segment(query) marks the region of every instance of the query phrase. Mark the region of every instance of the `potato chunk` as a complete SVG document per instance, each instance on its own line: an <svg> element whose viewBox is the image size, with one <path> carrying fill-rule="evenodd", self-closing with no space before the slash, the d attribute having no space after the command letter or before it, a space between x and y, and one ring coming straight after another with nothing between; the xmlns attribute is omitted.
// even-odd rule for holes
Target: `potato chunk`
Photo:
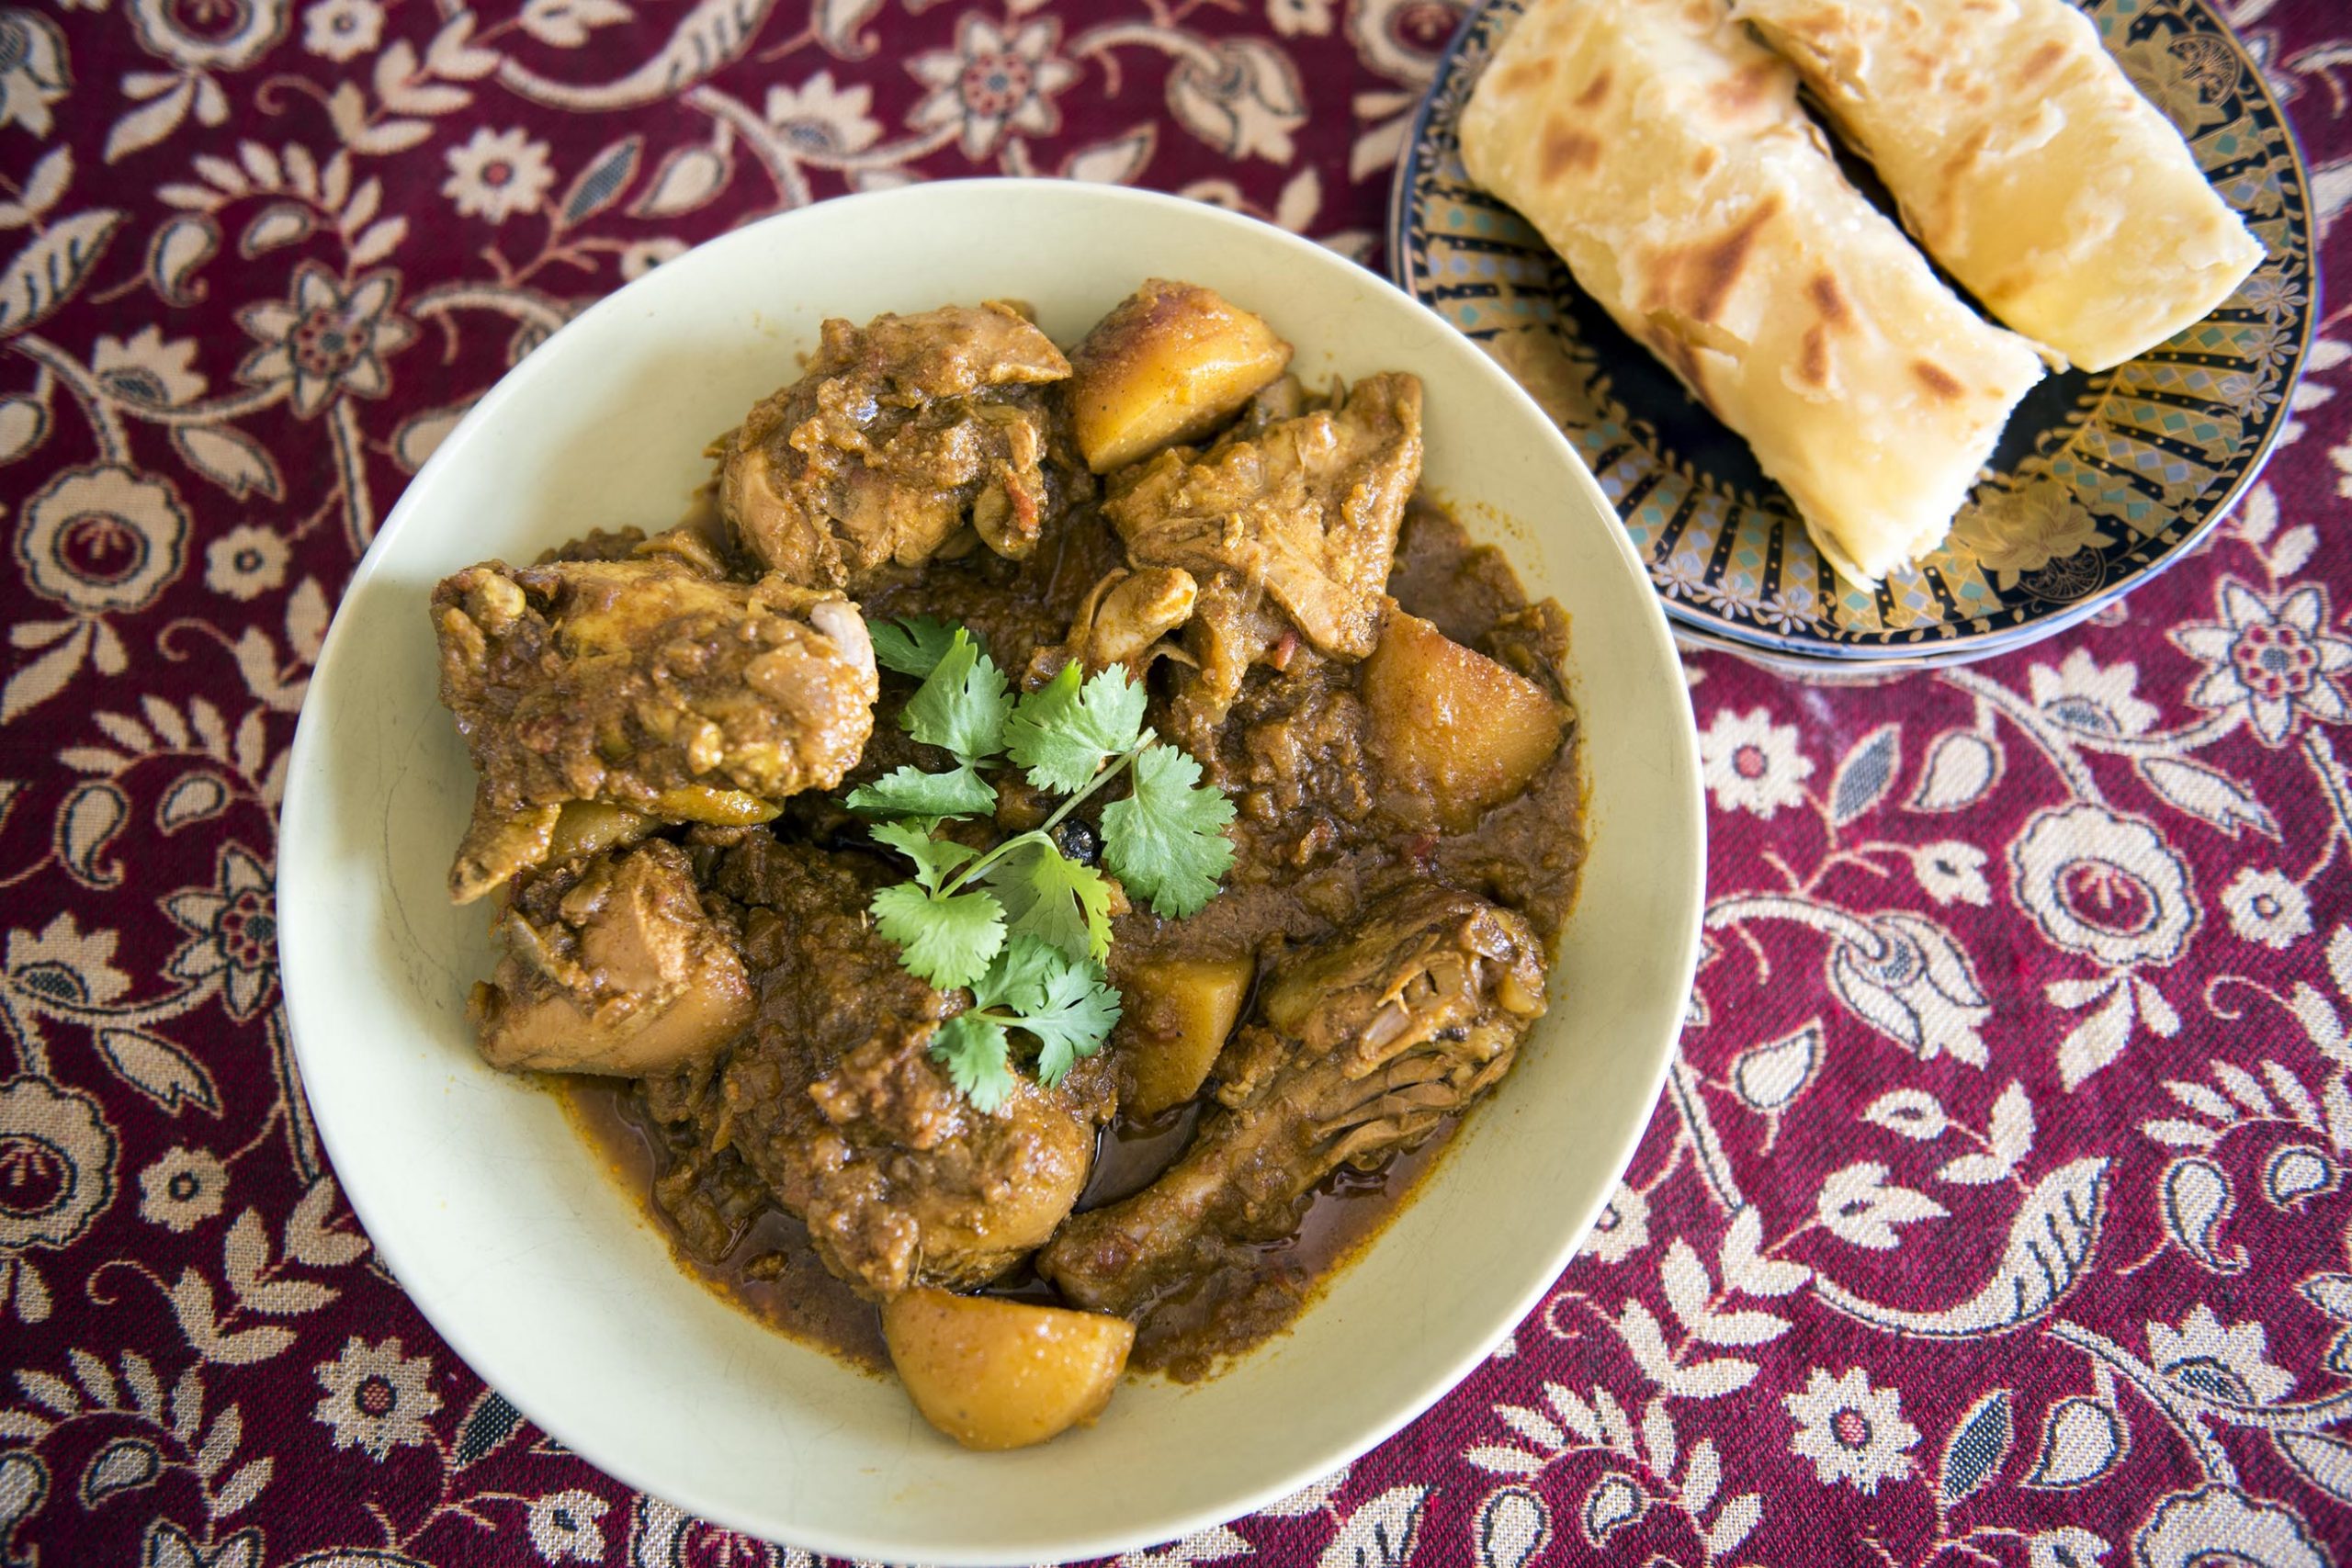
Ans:
<svg viewBox="0 0 2352 1568"><path fill-rule="evenodd" d="M1134 1326L1118 1317L917 1287L892 1298L882 1310L885 1339L902 1382L919 1410L936 1428L969 1449L997 1451L1042 1442L1078 1424L1091 1424L1107 1404L1133 1345Z"/></svg>
<svg viewBox="0 0 2352 1568"><path fill-rule="evenodd" d="M1148 1118L1189 1100L1199 1091L1238 1018L1255 970L1251 959L1183 960L1153 964L1129 976L1125 989L1121 1062L1127 1082L1121 1100L1125 1111Z"/></svg>
<svg viewBox="0 0 2352 1568"><path fill-rule="evenodd" d="M1098 323L1069 355L1074 373L1069 384L1075 439L1089 467L1098 475L1125 466L1165 446L1200 436L1238 411L1255 394L1283 373L1293 351L1262 319L1197 286L1151 278Z"/></svg>
<svg viewBox="0 0 2352 1568"><path fill-rule="evenodd" d="M1485 812L1518 795L1560 747L1567 718L1562 706L1537 683L1446 637L1431 624L1392 606L1379 645L1364 665L1362 692L1371 716L1371 750L1393 784L1430 801L1441 824L1453 831L1472 828Z"/></svg>

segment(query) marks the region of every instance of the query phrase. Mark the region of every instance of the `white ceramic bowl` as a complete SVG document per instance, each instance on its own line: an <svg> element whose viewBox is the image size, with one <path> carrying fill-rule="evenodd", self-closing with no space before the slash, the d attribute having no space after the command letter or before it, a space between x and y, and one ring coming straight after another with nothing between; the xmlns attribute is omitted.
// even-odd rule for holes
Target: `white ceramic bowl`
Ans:
<svg viewBox="0 0 2352 1568"><path fill-rule="evenodd" d="M343 1185L382 1258L453 1348L540 1426L622 1480L730 1528L833 1553L950 1564L1057 1560L1124 1551L1234 1517L1351 1461L1454 1385L1539 1301L1607 1199L1657 1099L1690 990L1702 898L1703 819L1691 709L1657 602L1599 488L1535 405L1471 344L1379 277L1304 240L1214 208L1131 190L1044 181L933 184L829 202L747 227L668 263L562 328L486 395L413 481L356 575L318 663L293 752L279 846L283 978L304 1083ZM519 559L593 525L665 525L706 476L705 442L794 375L821 321L1005 296L1031 302L1049 333L1068 343L1148 275L1193 279L1263 314L1295 344L1306 376L1410 369L1427 384L1427 483L1571 615L1594 846L1555 969L1554 1006L1499 1090L1476 1111L1421 1194L1289 1334L1204 1384L1131 1380L1098 1426L1012 1455L968 1454L930 1431L892 1382L861 1375L744 1317L679 1271L634 1201L600 1172L551 1097L479 1061L463 1012L467 986L488 970L484 911L449 907L443 877L471 798L468 758L437 699L426 599L437 578L488 556Z"/></svg>

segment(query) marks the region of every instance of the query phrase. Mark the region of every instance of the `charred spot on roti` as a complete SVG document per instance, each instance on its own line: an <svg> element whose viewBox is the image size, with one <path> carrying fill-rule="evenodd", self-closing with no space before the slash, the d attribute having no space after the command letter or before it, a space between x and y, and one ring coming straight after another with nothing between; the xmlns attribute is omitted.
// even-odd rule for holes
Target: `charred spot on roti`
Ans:
<svg viewBox="0 0 2352 1568"><path fill-rule="evenodd" d="M2028 56L2019 68L2018 80L2021 85L2030 85L2055 69L2065 58L2068 51L2064 42L2053 39L2045 41Z"/></svg>
<svg viewBox="0 0 2352 1568"><path fill-rule="evenodd" d="M1612 82L1613 74L1611 68L1604 65L1587 85L1578 93L1574 101L1577 107L1590 108L1598 106L1606 96Z"/></svg>
<svg viewBox="0 0 2352 1568"><path fill-rule="evenodd" d="M1534 55L1515 62L1498 75L1498 86L1507 93L1519 94L1532 92L1548 83L1555 70L1554 61L1549 56Z"/></svg>
<svg viewBox="0 0 2352 1568"><path fill-rule="evenodd" d="M1825 389L1828 382L1829 360L1826 332L1823 326L1817 324L1807 329L1803 338L1801 355L1797 369L1798 378L1806 385Z"/></svg>
<svg viewBox="0 0 2352 1568"><path fill-rule="evenodd" d="M1690 247L1663 258L1663 270L1668 279L1668 303L1679 306L1693 321L1711 323L1716 321L1754 247L1757 235L1782 209L1782 197L1777 191L1758 203L1743 220L1715 242Z"/></svg>
<svg viewBox="0 0 2352 1568"><path fill-rule="evenodd" d="M1930 361L1920 359L1912 361L1910 368L1916 378L1933 395L1947 400L1957 400L1964 395L1965 386L1949 372Z"/></svg>
<svg viewBox="0 0 2352 1568"><path fill-rule="evenodd" d="M1721 149L1713 143L1706 143L1700 147L1691 163L1691 172L1693 179L1702 179L1708 175L1722 163L1723 155Z"/></svg>
<svg viewBox="0 0 2352 1568"><path fill-rule="evenodd" d="M1831 273L1825 271L1815 275L1806 286L1807 296L1816 310L1823 322L1830 326L1842 326L1853 321L1853 311Z"/></svg>
<svg viewBox="0 0 2352 1568"><path fill-rule="evenodd" d="M1762 105L1785 69L1776 58L1768 58L1753 62L1713 87L1712 106L1727 117L1736 116Z"/></svg>
<svg viewBox="0 0 2352 1568"><path fill-rule="evenodd" d="M1539 148L1539 171L1545 183L1557 181L1572 170L1587 172L1598 164L1602 150L1599 141L1556 117L1547 120Z"/></svg>

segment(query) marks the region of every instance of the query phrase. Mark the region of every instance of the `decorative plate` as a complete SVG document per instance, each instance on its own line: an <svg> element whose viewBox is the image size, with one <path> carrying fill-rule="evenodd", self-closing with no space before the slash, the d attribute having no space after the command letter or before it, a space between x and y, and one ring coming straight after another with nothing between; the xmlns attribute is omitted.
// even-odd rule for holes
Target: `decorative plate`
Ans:
<svg viewBox="0 0 2352 1568"><path fill-rule="evenodd" d="M2252 61L2203 0L2089 0L2084 7L2132 81L2183 132L2215 187L2267 248L2268 257L2220 310L2141 357L2108 371L2047 377L2021 403L1946 546L1871 592L1838 580L1747 449L1575 285L1566 268L1518 214L1469 182L1458 156L1458 118L1492 51L1528 0L1492 0L1467 19L1442 60L1396 174L1389 249L1397 282L1478 343L1537 398L1593 470L1627 526L1671 617L1747 648L1844 660L1985 655L2041 638L2078 621L2188 552L2252 481L2283 423L2318 311L2305 168L2278 106ZM1888 205L1865 172L1849 168L1876 202Z"/></svg>

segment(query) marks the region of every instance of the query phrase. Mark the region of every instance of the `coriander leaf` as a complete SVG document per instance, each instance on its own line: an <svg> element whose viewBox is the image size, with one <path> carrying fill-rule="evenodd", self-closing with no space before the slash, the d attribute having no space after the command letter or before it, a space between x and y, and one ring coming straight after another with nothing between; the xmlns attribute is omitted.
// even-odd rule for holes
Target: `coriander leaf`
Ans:
<svg viewBox="0 0 2352 1568"><path fill-rule="evenodd" d="M1034 936L1012 933L988 972L972 986L976 1008L1004 1008L1015 1015L1043 1005L1049 979L1071 962L1056 948Z"/></svg>
<svg viewBox="0 0 2352 1568"><path fill-rule="evenodd" d="M993 1114L1012 1095L1016 1085L1008 1065L1009 1051L1006 1032L1000 1023L967 1013L947 1020L936 1032L929 1049L931 1056L944 1066L952 1081L980 1112Z"/></svg>
<svg viewBox="0 0 2352 1568"><path fill-rule="evenodd" d="M922 615L889 620L869 620L867 626L876 661L884 667L922 680L929 676L950 649L955 629L933 616Z"/></svg>
<svg viewBox="0 0 2352 1568"><path fill-rule="evenodd" d="M1026 1010L1017 1024L1038 1040L1037 1077L1047 1088L1057 1086L1079 1060L1098 1052L1121 1016L1120 999L1095 964L1064 961L1065 965L1048 980L1042 1004Z"/></svg>
<svg viewBox="0 0 2352 1568"><path fill-rule="evenodd" d="M927 892L937 894L944 878L975 857L978 852L956 840L933 838L922 828L912 823L884 822L872 825L867 831L876 841L902 852L916 863L917 877Z"/></svg>
<svg viewBox="0 0 2352 1568"><path fill-rule="evenodd" d="M1081 685L1080 662L1072 660L1046 685L1023 696L1005 727L1007 750L1014 761L1025 768L1034 785L1068 795L1079 792L1094 777L1107 757L1123 753L1140 743L1147 694L1143 686L1129 680L1124 666L1112 665Z"/></svg>
<svg viewBox="0 0 2352 1568"><path fill-rule="evenodd" d="M1110 944L1109 889L1099 872L1068 859L1051 842L1040 839L1019 844L989 867L982 875L1003 899L1010 931L1036 937L1073 957L1105 958Z"/></svg>
<svg viewBox="0 0 2352 1568"><path fill-rule="evenodd" d="M1193 914L1216 894L1218 879L1231 867L1234 849L1221 829L1235 818L1235 807L1213 787L1200 785L1201 767L1193 758L1164 742L1140 752L1131 771L1133 795L1106 807L1102 815L1104 863L1130 891L1148 898L1156 914L1175 919Z"/></svg>
<svg viewBox="0 0 2352 1568"><path fill-rule="evenodd" d="M928 818L960 818L994 812L997 803L996 790L967 762L953 770L931 774L910 765L903 765L879 779L853 790L845 799L851 810Z"/></svg>
<svg viewBox="0 0 2352 1568"><path fill-rule="evenodd" d="M986 891L971 891L943 898L929 896L914 882L884 886L869 903L880 934L899 945L902 966L943 990L967 986L980 977L1002 945L1006 935L1001 903Z"/></svg>
<svg viewBox="0 0 2352 1568"><path fill-rule="evenodd" d="M1003 728L1011 708L1006 678L967 630L959 626L954 632L950 646L924 682L899 712L899 724L919 742L944 747L969 764L1003 750Z"/></svg>

